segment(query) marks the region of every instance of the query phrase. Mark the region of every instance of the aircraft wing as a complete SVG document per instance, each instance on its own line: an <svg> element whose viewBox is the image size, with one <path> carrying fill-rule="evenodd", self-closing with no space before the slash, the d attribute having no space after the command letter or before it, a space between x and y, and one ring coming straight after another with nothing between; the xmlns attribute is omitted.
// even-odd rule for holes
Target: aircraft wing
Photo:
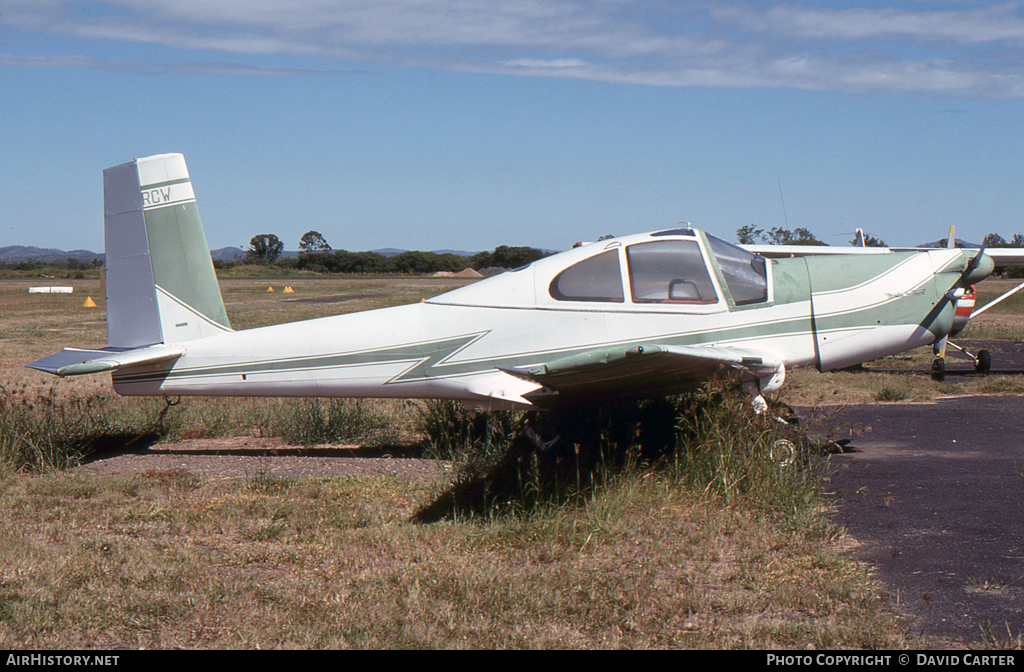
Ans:
<svg viewBox="0 0 1024 672"><path fill-rule="evenodd" d="M744 348L646 344L601 348L558 359L533 367L505 368L501 370L514 376L543 386L544 390L523 396L540 400L544 394L557 393L559 397L618 398L657 396L693 389L714 378L727 377L748 381L771 378L785 369L777 357L765 352Z"/></svg>
<svg viewBox="0 0 1024 672"><path fill-rule="evenodd" d="M864 255L885 254L893 252L922 252L942 248L908 247L875 247L841 246L780 245L740 245L744 250L769 258L782 258L812 256L851 255ZM994 260L996 267L1024 265L1024 248L985 248L985 254Z"/></svg>
<svg viewBox="0 0 1024 672"><path fill-rule="evenodd" d="M1017 266L1024 265L1024 249L1018 248L985 248L985 255L993 259L995 263L996 267L1013 266Z"/></svg>
<svg viewBox="0 0 1024 672"><path fill-rule="evenodd" d="M110 347L98 350L66 348L62 351L26 365L32 368L60 376L80 375L114 370L123 367L164 362L174 360L181 356L184 351L179 347L159 344L146 347L129 349Z"/></svg>
<svg viewBox="0 0 1024 672"><path fill-rule="evenodd" d="M891 248L877 247L872 247L813 245L738 245L743 249L755 254L769 258L782 258L812 256L843 255L886 254L896 250Z"/></svg>

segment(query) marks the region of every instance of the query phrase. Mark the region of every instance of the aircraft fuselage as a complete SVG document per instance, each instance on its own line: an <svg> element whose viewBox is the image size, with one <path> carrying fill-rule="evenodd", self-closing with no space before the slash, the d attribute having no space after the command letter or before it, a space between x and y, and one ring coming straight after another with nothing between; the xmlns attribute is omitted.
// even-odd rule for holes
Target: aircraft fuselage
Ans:
<svg viewBox="0 0 1024 672"><path fill-rule="evenodd" d="M184 353L174 364L126 368L114 373L115 390L124 395L203 395L442 398L472 401L518 401L536 385L504 373L501 369L531 366L608 346L630 346L648 343L752 348L774 355L789 369L811 365L823 370L841 368L932 343L949 332L955 307L943 296L959 279L968 259L965 252L950 250L857 257L807 257L769 261L764 268L765 293L739 306L705 234L689 231L678 239L696 242L708 275L699 299L681 298L651 299L637 294L638 266L626 253L634 246L677 239L670 235L640 235L584 246L416 304L234 332L177 343ZM567 270L603 253L608 277L584 278L598 289L569 278L567 290L555 285ZM564 295L574 290L586 296Z"/></svg>

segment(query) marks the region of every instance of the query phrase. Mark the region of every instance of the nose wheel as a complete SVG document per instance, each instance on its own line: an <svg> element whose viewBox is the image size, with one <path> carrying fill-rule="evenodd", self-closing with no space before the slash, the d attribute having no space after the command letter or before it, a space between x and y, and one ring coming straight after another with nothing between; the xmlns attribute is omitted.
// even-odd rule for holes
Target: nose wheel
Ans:
<svg viewBox="0 0 1024 672"><path fill-rule="evenodd" d="M935 355L933 359L931 371L932 378L937 381L944 381L946 369L945 362L945 345L949 345L973 361L975 372L981 375L987 375L991 370L991 353L987 350L982 349L973 354L965 348L947 340L941 347L938 346L934 349Z"/></svg>
<svg viewBox="0 0 1024 672"><path fill-rule="evenodd" d="M974 362L976 372L983 375L989 373L991 369L991 353L987 350L979 350L976 354L972 354L966 349L952 342L948 342L949 345L969 358Z"/></svg>

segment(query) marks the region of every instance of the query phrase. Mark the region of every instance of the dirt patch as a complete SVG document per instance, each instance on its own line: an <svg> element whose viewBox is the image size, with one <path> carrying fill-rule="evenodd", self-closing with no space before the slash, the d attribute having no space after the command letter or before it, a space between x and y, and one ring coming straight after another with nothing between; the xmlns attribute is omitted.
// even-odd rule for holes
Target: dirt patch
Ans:
<svg viewBox="0 0 1024 672"><path fill-rule="evenodd" d="M275 477L298 478L393 475L413 479L433 479L443 474L448 467L448 463L422 456L421 451L402 447L372 448L332 445L305 447L283 444L278 440L247 437L199 439L157 444L146 450L113 454L101 454L76 469L77 473L128 477L156 471L184 470L211 481L252 477L257 474Z"/></svg>

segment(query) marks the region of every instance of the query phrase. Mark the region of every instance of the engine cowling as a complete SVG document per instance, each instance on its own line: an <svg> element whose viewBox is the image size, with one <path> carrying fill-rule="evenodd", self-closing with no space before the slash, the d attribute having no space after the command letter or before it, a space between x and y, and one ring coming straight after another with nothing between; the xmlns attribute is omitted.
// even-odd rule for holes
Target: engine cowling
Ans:
<svg viewBox="0 0 1024 672"><path fill-rule="evenodd" d="M963 330L967 325L975 306L976 300L976 286L970 285L961 296L956 299L955 307L955 313L952 328L950 332L950 336L955 336Z"/></svg>

